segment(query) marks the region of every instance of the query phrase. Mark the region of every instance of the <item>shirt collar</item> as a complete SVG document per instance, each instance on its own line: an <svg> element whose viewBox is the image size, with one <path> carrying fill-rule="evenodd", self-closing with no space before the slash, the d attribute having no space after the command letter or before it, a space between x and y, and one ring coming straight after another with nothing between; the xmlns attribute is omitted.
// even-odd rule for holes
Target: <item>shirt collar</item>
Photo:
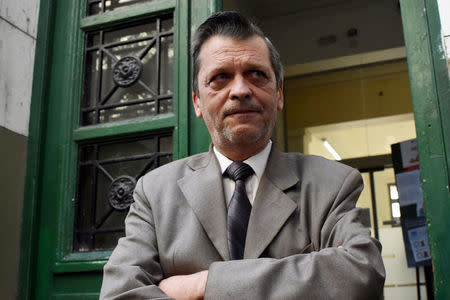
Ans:
<svg viewBox="0 0 450 300"><path fill-rule="evenodd" d="M272 143L271 139L267 144L264 149L255 155L248 158L244 162L251 166L255 173L258 179L260 179L265 169L270 152ZM228 158L218 151L214 145L213 149L217 159L220 165L222 175L228 167L233 161Z"/></svg>

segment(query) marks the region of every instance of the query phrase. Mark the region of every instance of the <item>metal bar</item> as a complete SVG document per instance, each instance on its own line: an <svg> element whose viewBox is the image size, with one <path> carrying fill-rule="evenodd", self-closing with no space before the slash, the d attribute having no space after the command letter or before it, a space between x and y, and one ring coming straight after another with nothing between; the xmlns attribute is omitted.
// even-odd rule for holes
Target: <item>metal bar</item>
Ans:
<svg viewBox="0 0 450 300"><path fill-rule="evenodd" d="M160 33L161 29L161 19L158 18L156 24L157 35L156 38L156 81L157 79L156 88L156 95L160 95L160 79L161 63L160 61L161 57L160 53L161 51L161 47L160 43L161 39ZM155 100L155 105L156 113L159 114L159 100Z"/></svg>
<svg viewBox="0 0 450 300"><path fill-rule="evenodd" d="M379 234L377 213L376 196L375 188L374 175L374 171L369 171L370 180L371 192L372 212L374 223L374 230L375 238L378 239L379 239Z"/></svg>
<svg viewBox="0 0 450 300"><path fill-rule="evenodd" d="M434 300L434 283L433 270L433 266L431 265L429 266L424 266L424 271L426 288L427 296L427 300Z"/></svg>
<svg viewBox="0 0 450 300"><path fill-rule="evenodd" d="M111 48L124 45L135 43L148 40L155 39L155 35L151 35L141 38L124 41L111 43L106 43L101 46L96 46L88 47L87 46L86 51L90 51L97 50L101 47L106 48ZM168 31L161 33L159 36L165 37L173 35L173 31Z"/></svg>
<svg viewBox="0 0 450 300"><path fill-rule="evenodd" d="M125 230L125 228L115 227L116 228L98 229L92 229L81 231L79 231L76 233L82 236L91 235L101 233L107 233L120 232L124 232Z"/></svg>
<svg viewBox="0 0 450 300"><path fill-rule="evenodd" d="M101 45L105 48L113 48L115 47L127 45L136 43L149 40L154 39L154 36L152 35L144 37L143 37L131 40L116 42L105 44Z"/></svg>
<svg viewBox="0 0 450 300"><path fill-rule="evenodd" d="M97 94L97 98L95 102L96 107L98 107L99 102L101 102L102 81L103 75L103 69L102 67L103 63L104 53L101 49L99 54L98 69L98 75ZM98 108L96 108L94 118L95 116L95 123L99 123L100 114ZM103 31L100 31L99 36L100 42L99 40L100 46L103 42ZM102 0L103 3L104 0Z"/></svg>
<svg viewBox="0 0 450 300"><path fill-rule="evenodd" d="M106 171L100 164L98 160L96 160L95 162L94 160L94 165L99 169L112 181L114 180L113 176L109 174L110 173Z"/></svg>
<svg viewBox="0 0 450 300"><path fill-rule="evenodd" d="M139 84L145 89L152 94L152 95L155 99L157 102L158 96L157 98L158 94L158 93L154 91L141 80L139 78L138 83Z"/></svg>
<svg viewBox="0 0 450 300"><path fill-rule="evenodd" d="M102 45L103 47L108 49L116 47L122 46L139 43L140 42L144 42L148 40L152 40L155 39L155 35L149 35L147 36L135 39L118 42L110 43L106 43Z"/></svg>
<svg viewBox="0 0 450 300"><path fill-rule="evenodd" d="M154 134L149 134L141 136L135 136L126 138L122 138L119 140L116 139L112 140L104 141L97 143L96 144L100 146L106 145L117 144L118 141L120 141L120 143L136 141L140 141L148 139L156 138L157 137L170 137L171 135L170 133L164 132L166 133L161 133L158 135ZM91 144L84 144L87 145L93 145Z"/></svg>
<svg viewBox="0 0 450 300"><path fill-rule="evenodd" d="M97 168L94 165L93 170L93 180L92 185L93 187L91 197L92 197L91 210L91 223L95 225L96 217L96 208L97 196L96 198L97 192L98 182L97 178L98 172ZM94 247L94 236L90 235L88 242L89 245L92 250ZM94 144L94 157L96 161L98 158L98 146ZM85 201L88 199L84 199Z"/></svg>
<svg viewBox="0 0 450 300"><path fill-rule="evenodd" d="M107 164L124 162L140 160L147 159L151 159L155 157L167 157L172 155L172 153L168 152L155 152L151 154L139 155L123 158L116 158L107 160L91 162L84 162L80 163L80 166L97 166L102 169L105 173L105 175L110 178L108 179L114 180L112 176L104 169L102 167L99 163L103 164Z"/></svg>
<svg viewBox="0 0 450 300"><path fill-rule="evenodd" d="M155 162L156 160L156 156L153 156L152 159L151 158L147 164L146 164L142 170L135 178L137 180L141 177L147 173L147 172L152 166Z"/></svg>
<svg viewBox="0 0 450 300"><path fill-rule="evenodd" d="M143 58L148 52L155 44L156 43L156 39L154 37L150 42L143 50L139 55L138 57L142 60Z"/></svg>
<svg viewBox="0 0 450 300"><path fill-rule="evenodd" d="M105 46L104 48L102 44L102 51L103 51L115 62L119 61L118 60L115 55L110 52Z"/></svg>
<svg viewBox="0 0 450 300"><path fill-rule="evenodd" d="M174 96L171 94L167 95L163 95L156 97L147 98L140 100L129 101L124 103L119 103L104 105L98 106L98 109L106 109L133 105L138 104L150 102L155 100L155 98L159 99L160 100L167 100L172 98ZM89 108L85 108L81 110L83 113L88 112L95 111L96 109Z"/></svg>
<svg viewBox="0 0 450 300"><path fill-rule="evenodd" d="M114 87L110 89L110 90L102 100L101 100L100 104L101 105L96 107L97 110L101 108L99 107L105 104L103 103L106 103L112 95L116 92L119 87L119 86L114 83Z"/></svg>
<svg viewBox="0 0 450 300"><path fill-rule="evenodd" d="M420 285L420 276L419 267L417 267L415 268L416 276L416 282L417 298L419 300L421 300Z"/></svg>
<svg viewBox="0 0 450 300"><path fill-rule="evenodd" d="M98 223L94 224L95 231L97 232L97 231L104 223L108 218L114 211L114 208L110 207L110 208L102 217Z"/></svg>
<svg viewBox="0 0 450 300"><path fill-rule="evenodd" d="M80 162L82 147L78 147L78 160L77 177L77 181L76 187L77 185L76 194L76 200L74 206L75 212L74 225L75 233L79 227L79 221L82 209L82 204L80 200L80 194L81 188L80 177L82 164ZM73 244L72 248L74 249L78 246L79 242L78 243L79 238L77 234L74 234L73 240Z"/></svg>
<svg viewBox="0 0 450 300"><path fill-rule="evenodd" d="M155 152L149 155L148 154L142 155L129 156L125 158L116 158L102 161L102 164L107 164L123 162L129 162L133 161L146 159L150 159L154 157L158 157L172 155L172 153L165 153Z"/></svg>

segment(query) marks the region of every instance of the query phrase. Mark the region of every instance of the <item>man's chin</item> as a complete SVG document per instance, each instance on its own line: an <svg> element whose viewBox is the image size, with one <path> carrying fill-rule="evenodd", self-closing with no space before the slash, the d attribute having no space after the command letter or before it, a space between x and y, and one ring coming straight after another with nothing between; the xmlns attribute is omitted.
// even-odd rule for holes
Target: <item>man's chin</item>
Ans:
<svg viewBox="0 0 450 300"><path fill-rule="evenodd" d="M234 144L259 144L263 138L264 139L266 135L262 128L254 128L246 126L246 127L241 126L240 128L235 128L232 130L224 130L224 135L226 139L230 142Z"/></svg>

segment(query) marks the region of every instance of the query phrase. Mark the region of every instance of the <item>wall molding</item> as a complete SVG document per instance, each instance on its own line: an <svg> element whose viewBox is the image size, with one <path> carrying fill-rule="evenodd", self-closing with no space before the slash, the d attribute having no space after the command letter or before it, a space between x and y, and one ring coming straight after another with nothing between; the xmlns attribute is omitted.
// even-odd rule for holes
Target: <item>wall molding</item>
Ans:
<svg viewBox="0 0 450 300"><path fill-rule="evenodd" d="M375 63L397 60L404 59L406 58L406 47L397 47L395 48L375 51L329 59L322 60L287 66L284 67L284 74L285 78L293 77L308 74L333 70Z"/></svg>

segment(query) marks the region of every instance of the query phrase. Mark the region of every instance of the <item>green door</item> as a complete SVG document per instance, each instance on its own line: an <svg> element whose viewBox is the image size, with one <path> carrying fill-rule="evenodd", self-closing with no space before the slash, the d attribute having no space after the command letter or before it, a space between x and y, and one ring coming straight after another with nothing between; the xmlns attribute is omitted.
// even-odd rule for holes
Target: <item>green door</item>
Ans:
<svg viewBox="0 0 450 300"><path fill-rule="evenodd" d="M28 149L27 172L23 214L19 294L20 299L76 298L97 299L102 277L102 268L118 238L123 235L122 221L126 213L133 184L140 175L168 161L206 150L209 143L209 136L201 120L195 118L190 102L190 76L189 39L196 26L211 13L221 9L221 0L81 0L77 1L41 0L33 82ZM401 4L420 157L429 235L433 259L436 299L447 299L450 294L450 265L446 251L450 247L449 228L450 199L449 186L450 133L449 120L449 77L443 47L436 0L400 0Z"/></svg>
<svg viewBox="0 0 450 300"><path fill-rule="evenodd" d="M30 124L29 151L23 230L19 295L20 299L69 299L74 298L97 299L102 281L102 269L117 241L124 233L123 221L132 201L132 193L136 180L148 171L175 159L206 150L210 140L205 127L194 118L190 103L190 69L189 46L190 29L219 7L217 1L159 0L105 0L59 1L41 1Z"/></svg>

